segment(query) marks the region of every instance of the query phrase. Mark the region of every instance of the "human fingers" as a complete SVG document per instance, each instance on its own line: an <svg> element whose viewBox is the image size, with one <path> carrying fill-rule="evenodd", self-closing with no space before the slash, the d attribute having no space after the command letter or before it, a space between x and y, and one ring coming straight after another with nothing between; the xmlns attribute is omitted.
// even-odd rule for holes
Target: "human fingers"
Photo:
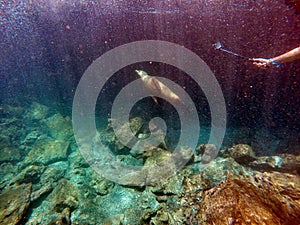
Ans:
<svg viewBox="0 0 300 225"><path fill-rule="evenodd" d="M265 62L253 62L254 65L261 68L267 68L267 63Z"/></svg>
<svg viewBox="0 0 300 225"><path fill-rule="evenodd" d="M267 64L269 61L269 59L263 58L252 58L251 61L259 63L263 63Z"/></svg>

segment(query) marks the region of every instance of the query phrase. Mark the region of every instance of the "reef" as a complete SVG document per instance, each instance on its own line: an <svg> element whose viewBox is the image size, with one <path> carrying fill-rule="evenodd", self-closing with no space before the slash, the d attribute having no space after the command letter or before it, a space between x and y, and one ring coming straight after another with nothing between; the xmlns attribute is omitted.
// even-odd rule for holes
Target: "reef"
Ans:
<svg viewBox="0 0 300 225"><path fill-rule="evenodd" d="M300 223L300 181L299 177L294 175L274 172L275 173L270 173L256 174L252 177L240 176L229 176L219 185L209 190L204 192L199 211L197 215L199 221L204 221L208 224L251 224L255 225L266 224L279 224L291 225Z"/></svg>
<svg viewBox="0 0 300 225"><path fill-rule="evenodd" d="M104 144L110 148L118 161L130 165L135 165L148 167L160 165L157 170L149 172L143 184L128 178L126 186L114 183L95 171L82 157L72 134L72 127L69 117L34 101L29 107L1 106L3 116L0 122L1 129L0 148L0 224L90 224L132 224L151 224L155 225L170 224L273 224L289 225L300 224L300 155L296 150L298 141L291 141L281 144L275 141L283 150L277 154L269 155L262 155L256 150L262 146L257 139L253 142L247 140L243 143L226 145L217 153L215 145L200 143L192 154L186 149L174 157L191 157L186 166L176 172L177 161L168 160L172 155L167 140L162 138L160 145L145 149L142 145L133 150L117 139L110 122L107 128L99 131L100 137ZM128 122L135 135L142 140L146 139L150 133L143 118L135 117ZM126 137L126 130L120 129L117 134ZM165 180L164 175L170 171L173 175ZM157 130L158 138L163 133ZM285 151L290 148L295 154Z"/></svg>
<svg viewBox="0 0 300 225"><path fill-rule="evenodd" d="M28 209L30 202L31 184L20 184L22 185L17 185L12 188L9 188L2 192L1 191L0 198L0 223L3 224L20 224L22 221L26 212Z"/></svg>

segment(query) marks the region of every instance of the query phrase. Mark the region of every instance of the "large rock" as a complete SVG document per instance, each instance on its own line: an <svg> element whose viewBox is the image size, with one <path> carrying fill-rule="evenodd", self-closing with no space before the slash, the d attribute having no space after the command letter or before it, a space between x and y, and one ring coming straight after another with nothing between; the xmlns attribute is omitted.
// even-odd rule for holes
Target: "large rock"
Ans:
<svg viewBox="0 0 300 225"><path fill-rule="evenodd" d="M94 195L101 196L106 195L112 192L112 188L113 190L114 186L116 184L111 181L106 179L93 170L89 168L90 169L86 170L86 175L84 179L83 183L86 183L90 189L91 190L89 190L91 194L96 194Z"/></svg>
<svg viewBox="0 0 300 225"><path fill-rule="evenodd" d="M11 179L11 183L31 183L36 184L40 182L40 178L45 169L45 166L41 165L29 165L26 167L14 177Z"/></svg>
<svg viewBox="0 0 300 225"><path fill-rule="evenodd" d="M0 224L7 225L21 224L30 203L31 184L23 184L18 186L10 188L6 190L2 193L0 195Z"/></svg>
<svg viewBox="0 0 300 225"><path fill-rule="evenodd" d="M69 147L69 142L67 141L55 140L46 139L42 139L37 141L37 142L33 147L24 160L23 164L27 165L30 164L40 164L47 165L54 162L65 160L67 159L67 151Z"/></svg>
<svg viewBox="0 0 300 225"><path fill-rule="evenodd" d="M61 161L52 164L48 166L47 167L41 176L40 183L43 185L47 185L45 184L50 183L52 184L58 181L65 176L65 174L68 168L68 162Z"/></svg>
<svg viewBox="0 0 300 225"><path fill-rule="evenodd" d="M26 136L21 142L21 144L27 147L27 148L31 146L42 136L44 135L40 132L42 131L36 130L34 130L26 134Z"/></svg>
<svg viewBox="0 0 300 225"><path fill-rule="evenodd" d="M159 210L148 218L148 221L141 224L149 224L149 222L156 225L169 224L204 224L202 218L197 217L197 213L202 206L200 204L202 200L202 196L204 191L213 187L221 183L228 176L229 172L236 174L242 174L247 175L252 174L251 170L246 168L234 161L234 159L230 158L224 159L219 157L207 164L191 164L174 176L165 181L167 185L163 185L147 188L157 194L158 201L161 202ZM174 190L169 188L177 187L177 192L165 191L168 190ZM175 184L180 183L180 189ZM174 182L176 177L178 182ZM160 189L157 187L163 187Z"/></svg>
<svg viewBox="0 0 300 225"><path fill-rule="evenodd" d="M36 102L33 102L30 107L28 111L27 112L26 117L29 119L39 120L44 119L49 115L49 108L46 106Z"/></svg>
<svg viewBox="0 0 300 225"><path fill-rule="evenodd" d="M73 131L71 126L71 122L67 119L66 119L60 114L58 113L44 120L43 121L46 126L47 130L48 128L49 133L54 139L61 140L69 140L73 135Z"/></svg>
<svg viewBox="0 0 300 225"><path fill-rule="evenodd" d="M61 212L66 208L70 208L71 212L72 211L78 207L79 205L80 192L71 182L66 179L61 179L58 184L49 197L52 201L52 205L54 210L57 212Z"/></svg>
<svg viewBox="0 0 300 225"><path fill-rule="evenodd" d="M8 144L1 141L0 142L0 164L4 162L13 162L15 163L20 161L21 159L21 157L20 150Z"/></svg>
<svg viewBox="0 0 300 225"><path fill-rule="evenodd" d="M253 150L250 145L244 144L237 144L228 149L226 153L227 153L228 156L233 158L237 162L244 165L248 165L251 162L255 160L256 160L255 154Z"/></svg>
<svg viewBox="0 0 300 225"><path fill-rule="evenodd" d="M253 177L235 176L231 176L218 186L205 192L204 196L201 202L201 209L197 216L199 221L206 221L206 224L224 225L225 224L244 224L259 225L263 224L276 225L291 225L300 224L300 178L294 175L283 174L279 173L265 173L262 175L257 175Z"/></svg>
<svg viewBox="0 0 300 225"><path fill-rule="evenodd" d="M132 135L137 135L137 134L143 126L143 122L142 118L138 117L135 117L130 119L127 123L123 124L117 124L117 121L110 119L108 125L103 138L104 143L105 143L111 146L118 154L118 151L123 150L126 146L132 139ZM114 130L113 124L115 123L119 128L118 130ZM120 140L121 138L123 141L122 143ZM130 128L130 130L127 129Z"/></svg>
<svg viewBox="0 0 300 225"><path fill-rule="evenodd" d="M208 189L220 184L227 176L229 172L230 173L239 175L252 175L252 170L245 167L244 167L236 162L231 158L225 158L218 157L211 162L207 165L200 165L199 170L200 168L200 173L202 182L200 183L204 186L202 186L202 189Z"/></svg>
<svg viewBox="0 0 300 225"><path fill-rule="evenodd" d="M213 144L199 144L195 150L194 161L195 162L200 162L203 164L207 164L211 162L212 160L216 158L219 152L219 149Z"/></svg>
<svg viewBox="0 0 300 225"><path fill-rule="evenodd" d="M288 171L296 173L299 175L300 175L300 155L284 154L280 154L282 155L279 155L282 160L281 167L284 168L285 171Z"/></svg>
<svg viewBox="0 0 300 225"><path fill-rule="evenodd" d="M83 202L80 198L81 195L79 190L72 183L66 179L61 179L53 190L38 207L34 208L30 217L26 224L62 224L71 224L71 213Z"/></svg>
<svg viewBox="0 0 300 225"><path fill-rule="evenodd" d="M162 176L166 170L165 168L162 168L163 171L158 171L158 173L148 173L152 176L153 176L159 180L154 186L149 188L153 193L166 194L179 194L182 192L182 188L183 176L180 175L182 174L176 174L176 169L172 160L170 164L166 167L174 169L173 173L174 175L170 177L167 175L168 180L166 177ZM158 165L165 160L167 160L171 157L172 153L164 150L154 151L153 154L145 161L145 166L153 166Z"/></svg>
<svg viewBox="0 0 300 225"><path fill-rule="evenodd" d="M283 161L281 157L277 156L263 156L259 157L254 161L249 164L250 167L255 170L261 171L263 172L276 170L277 171L287 172L283 166L282 161Z"/></svg>
<svg viewBox="0 0 300 225"><path fill-rule="evenodd" d="M159 204L154 194L148 190L141 192L137 191L133 189L124 188L120 186L116 185L112 193L104 196L99 202L102 205L98 205L99 209L98 211L107 218L104 221L108 224L112 224L112 220L117 216L118 217L124 213L122 220L120 224L127 224L136 225L141 224L141 220L144 218L147 218L158 210ZM99 218L98 224L103 224Z"/></svg>
<svg viewBox="0 0 300 225"><path fill-rule="evenodd" d="M61 162L54 163L46 167L42 174L40 174L38 178L39 182L39 183L35 185L33 189L36 189L32 192L31 197L31 201L35 201L39 199L46 194L51 192L54 187L56 186L58 181L65 175L65 171L67 170L68 166L68 162L64 162L60 161Z"/></svg>
<svg viewBox="0 0 300 225"><path fill-rule="evenodd" d="M0 163L0 190L3 190L7 185L11 184L12 177L15 177L19 172L17 167L11 163Z"/></svg>
<svg viewBox="0 0 300 225"><path fill-rule="evenodd" d="M300 175L300 155L286 154L280 154L277 156L263 156L259 157L254 161L249 164L250 167L256 170L263 171L276 171L295 174Z"/></svg>

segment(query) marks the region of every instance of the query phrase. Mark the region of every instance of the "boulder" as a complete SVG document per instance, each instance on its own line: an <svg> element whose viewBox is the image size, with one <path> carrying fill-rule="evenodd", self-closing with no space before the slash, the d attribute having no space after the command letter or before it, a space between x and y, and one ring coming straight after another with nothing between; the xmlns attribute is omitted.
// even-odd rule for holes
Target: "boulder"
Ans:
<svg viewBox="0 0 300 225"><path fill-rule="evenodd" d="M55 139L58 140L68 140L73 136L73 132L71 124L72 123L68 120L70 119L66 119L60 114L58 113L44 120L43 121L43 122L48 130L50 135Z"/></svg>
<svg viewBox="0 0 300 225"><path fill-rule="evenodd" d="M44 119L49 115L49 108L46 106L36 102L33 102L30 107L28 111L27 112L26 117L29 119L39 120Z"/></svg>
<svg viewBox="0 0 300 225"><path fill-rule="evenodd" d="M46 139L40 139L42 140L38 140L25 158L23 163L24 165L35 164L41 164L46 165L50 164L54 162L66 160L67 158L67 152L70 143L67 141L56 140Z"/></svg>
<svg viewBox="0 0 300 225"><path fill-rule="evenodd" d="M222 225L227 224L244 224L259 225L263 224L278 225L291 225L300 224L300 177L293 175L285 174L274 172L276 173L265 173L261 175L258 175L251 177L231 175L226 180L216 187L205 192L200 204L201 204L201 209L197 215L198 221L206 221L206 224Z"/></svg>
<svg viewBox="0 0 300 225"><path fill-rule="evenodd" d="M27 224L71 224L71 213L83 202L80 198L81 195L79 189L74 186L71 182L66 179L61 179L51 193L42 201L40 205L33 209L30 217L27 222Z"/></svg>
<svg viewBox="0 0 300 225"><path fill-rule="evenodd" d="M117 152L124 149L128 143L132 140L132 135L137 135L137 134L143 126L143 122L142 118L138 117L135 117L130 119L127 123L123 124L118 124L117 125L117 121L113 120L114 119L109 120L108 126L104 135L104 143L105 143L113 147L116 152ZM113 127L113 123L116 123L116 124L119 128L118 130L114 130ZM120 139L124 140L121 143ZM130 131L128 131L128 126L130 129ZM128 133L131 132L131 134Z"/></svg>
<svg viewBox="0 0 300 225"><path fill-rule="evenodd" d="M1 142L0 143L0 164L4 162L11 162L15 163L20 161L21 159L21 154L19 149L12 146L8 144Z"/></svg>
<svg viewBox="0 0 300 225"><path fill-rule="evenodd" d="M255 154L251 147L252 146L250 146L246 144L237 144L227 150L227 152L226 152L228 156L233 158L237 162L244 165L248 165L248 164L256 159Z"/></svg>
<svg viewBox="0 0 300 225"><path fill-rule="evenodd" d="M22 224L22 220L23 220L27 210L30 203L31 184L27 184L22 184L17 186L11 187L7 189L0 194L0 224L7 224L11 225L18 224Z"/></svg>

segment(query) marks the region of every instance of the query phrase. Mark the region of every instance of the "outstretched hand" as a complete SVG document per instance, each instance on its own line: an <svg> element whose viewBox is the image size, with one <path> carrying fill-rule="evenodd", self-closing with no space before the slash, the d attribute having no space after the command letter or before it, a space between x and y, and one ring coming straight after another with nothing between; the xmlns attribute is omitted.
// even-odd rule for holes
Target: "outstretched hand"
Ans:
<svg viewBox="0 0 300 225"><path fill-rule="evenodd" d="M255 65L262 68L267 68L272 66L272 62L271 59L261 58L252 58L251 60L253 63Z"/></svg>

